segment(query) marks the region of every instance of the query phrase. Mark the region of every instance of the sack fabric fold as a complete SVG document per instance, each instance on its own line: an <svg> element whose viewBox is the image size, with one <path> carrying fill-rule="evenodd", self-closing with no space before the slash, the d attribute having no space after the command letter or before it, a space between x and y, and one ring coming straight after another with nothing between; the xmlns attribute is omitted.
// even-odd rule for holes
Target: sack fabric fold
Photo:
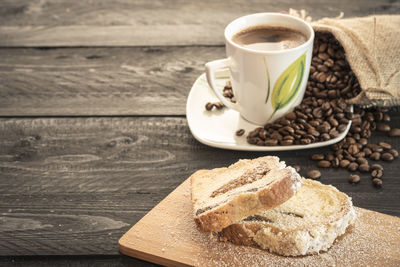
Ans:
<svg viewBox="0 0 400 267"><path fill-rule="evenodd" d="M383 107L400 106L400 15L377 15L375 16L342 19L340 18L325 18L311 23L316 32L328 32L332 33L344 48L347 60L352 70L357 77L362 90L360 94L347 102L359 105L363 107L378 106Z"/></svg>

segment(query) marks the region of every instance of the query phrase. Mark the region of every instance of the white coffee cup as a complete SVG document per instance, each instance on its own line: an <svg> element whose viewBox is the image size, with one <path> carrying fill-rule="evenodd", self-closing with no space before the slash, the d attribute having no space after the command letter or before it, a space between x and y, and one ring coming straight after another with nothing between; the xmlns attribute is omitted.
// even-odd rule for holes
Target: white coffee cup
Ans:
<svg viewBox="0 0 400 267"><path fill-rule="evenodd" d="M239 112L243 118L255 124L262 125L271 122L293 110L302 101L307 83L311 61L314 32L310 24L296 17L278 13L258 13L238 18L230 23L225 29L225 37L227 58L206 63L206 76L210 86L224 105ZM240 45L232 41L232 37L237 33L249 27L264 26L283 27L296 30L304 34L308 40L304 43L291 49L269 51L253 50ZM229 67L231 77L232 89L237 102L233 104L222 95L222 88L217 88L215 84L215 72Z"/></svg>

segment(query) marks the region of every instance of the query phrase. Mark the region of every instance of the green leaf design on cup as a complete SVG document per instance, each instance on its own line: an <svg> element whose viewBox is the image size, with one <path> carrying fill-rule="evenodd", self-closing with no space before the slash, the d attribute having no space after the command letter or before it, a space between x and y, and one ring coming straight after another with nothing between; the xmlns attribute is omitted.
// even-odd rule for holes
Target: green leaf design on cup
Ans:
<svg viewBox="0 0 400 267"><path fill-rule="evenodd" d="M305 57L306 53L304 53L287 68L279 77L276 81L273 89L271 101L272 107L275 109L270 118L280 109L285 107L294 99L298 92L300 88L302 81L305 69Z"/></svg>
<svg viewBox="0 0 400 267"><path fill-rule="evenodd" d="M268 82L267 95L265 102L266 103L267 103L270 95L270 77L268 68L266 58L264 58L264 62L266 70L267 78Z"/></svg>

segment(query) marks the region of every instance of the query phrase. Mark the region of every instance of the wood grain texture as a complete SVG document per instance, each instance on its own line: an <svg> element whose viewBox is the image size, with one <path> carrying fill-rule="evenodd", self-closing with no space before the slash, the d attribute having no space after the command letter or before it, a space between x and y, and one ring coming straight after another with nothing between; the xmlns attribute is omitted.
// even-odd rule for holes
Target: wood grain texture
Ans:
<svg viewBox="0 0 400 267"><path fill-rule="evenodd" d="M224 57L225 52L223 47L146 47L142 48L78 48L56 49L0 49L0 116L25 116L100 115L184 115L187 95L196 78L204 71L204 64L208 61Z"/></svg>
<svg viewBox="0 0 400 267"><path fill-rule="evenodd" d="M327 252L301 257L284 257L253 247L235 245L229 242L219 242L217 237L199 232L193 218L193 210L190 195L190 179L187 179L125 234L119 241L119 249L123 254L142 259L167 266L286 266L381 266L398 266L400 262L400 230L400 218L395 217L355 207L356 218L353 226L347 227L346 233L336 239L334 243Z"/></svg>
<svg viewBox="0 0 400 267"><path fill-rule="evenodd" d="M223 29L231 20L246 14L270 11L276 12L292 8L308 10L314 19L325 17L337 17L342 10L347 17L386 13L393 14L398 14L400 10L400 2L389 0L378 1L368 0L354 0L350 6L346 0L335 1L303 0L294 2L290 0L276 1L269 0L265 1L257 0L211 1L158 0L154 1L138 0L134 1L124 0L112 1L100 0L94 2L90 0L75 1L59 0L55 1L43 0L7 0L0 3L0 46L36 46L134 46L157 45L223 45Z"/></svg>
<svg viewBox="0 0 400 267"><path fill-rule="evenodd" d="M73 266L77 267L98 266L102 267L105 266L150 266L154 267L159 265L137 259L128 256L122 255L101 256L103 255L85 255L81 256L77 255L71 256L29 256L7 257L0 257L0 264L2 267L9 266L17 267L21 266L42 267L52 267L56 266L58 267L69 266L67 267Z"/></svg>
<svg viewBox="0 0 400 267"><path fill-rule="evenodd" d="M253 158L272 153L230 151L211 148L198 143L192 136L187 126L185 118L176 118L127 117L123 118L51 118L29 119L0 119L0 256L39 255L117 255L117 239L195 170L206 168L207 169L229 165L241 158ZM385 168L384 185L383 189L377 189L372 186L369 175L362 175L362 182L355 186L347 182L348 172L341 169L322 170L321 182L331 184L352 196L355 205L393 215L400 216L398 165L399 158L391 163L383 163ZM309 158L312 153L327 152L324 148L310 150L273 153L289 164L297 164L302 166L302 175L316 166ZM371 141L386 140L396 148L400 148L400 138L390 138L376 135ZM400 120L396 119L392 124L399 126Z"/></svg>

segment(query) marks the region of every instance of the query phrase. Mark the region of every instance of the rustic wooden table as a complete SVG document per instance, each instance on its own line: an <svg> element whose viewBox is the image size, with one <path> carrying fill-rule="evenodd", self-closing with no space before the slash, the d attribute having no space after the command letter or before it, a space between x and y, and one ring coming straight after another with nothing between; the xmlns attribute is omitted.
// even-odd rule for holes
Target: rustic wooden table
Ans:
<svg viewBox="0 0 400 267"><path fill-rule="evenodd" d="M0 4L0 242L0 265L17 265L28 264L36 266L75 265L115 265L150 264L118 254L117 241L126 231L191 174L197 169L224 166L243 158L252 158L272 153L239 152L216 149L201 144L195 140L188 129L185 113L186 98L193 82L203 71L205 62L224 56L223 29L228 22L241 15L258 12L286 10L290 7L307 9L314 19L337 16L343 10L347 17L386 13L399 14L400 2L391 0L345 1L254 1L130 1L2 0ZM334 185L351 196L355 205L400 217L400 166L398 160L385 165L384 188L375 189L368 176L364 175L360 184L354 186L347 182L348 172L340 169L323 170L322 182ZM273 153L290 164L301 164L303 172L316 167L308 156L327 149L315 149L303 151ZM372 141L385 140L400 149L400 138L389 139L383 135L374 135ZM392 112L392 125L400 128L400 113Z"/></svg>

